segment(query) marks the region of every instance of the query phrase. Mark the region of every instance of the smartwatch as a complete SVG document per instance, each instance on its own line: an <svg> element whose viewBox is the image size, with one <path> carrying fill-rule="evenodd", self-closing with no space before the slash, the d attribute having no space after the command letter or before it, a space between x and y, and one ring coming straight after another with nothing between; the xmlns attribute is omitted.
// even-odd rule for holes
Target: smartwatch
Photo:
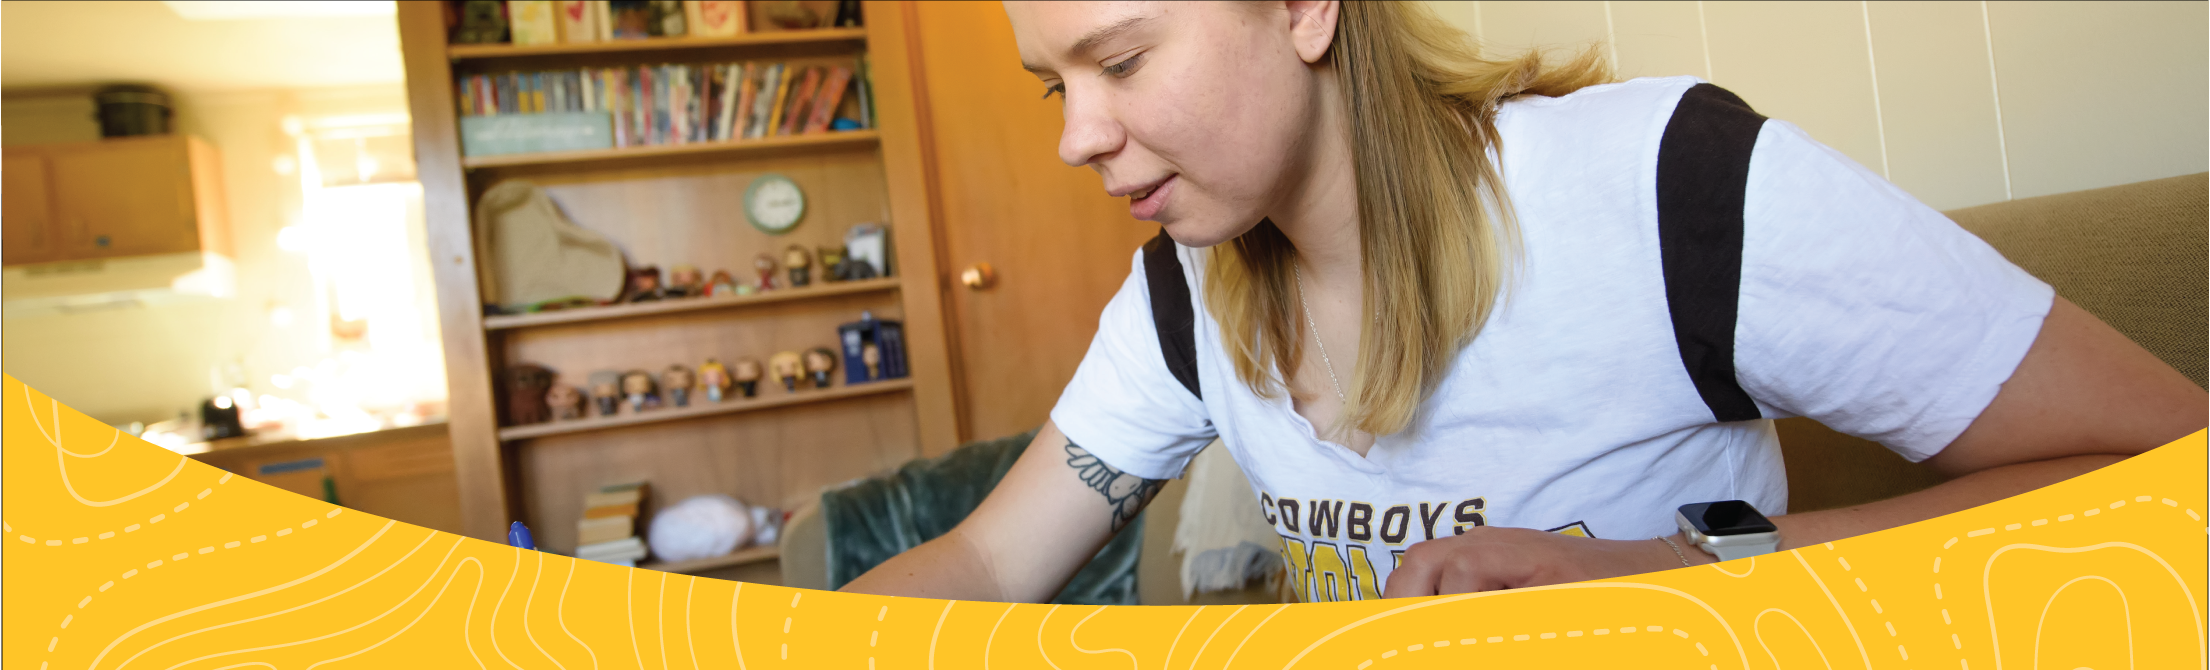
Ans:
<svg viewBox="0 0 2210 670"><path fill-rule="evenodd" d="M1749 503L1739 500L1693 503L1678 507L1676 518L1678 526L1691 545L1724 561L1775 552L1780 539L1777 527Z"/></svg>

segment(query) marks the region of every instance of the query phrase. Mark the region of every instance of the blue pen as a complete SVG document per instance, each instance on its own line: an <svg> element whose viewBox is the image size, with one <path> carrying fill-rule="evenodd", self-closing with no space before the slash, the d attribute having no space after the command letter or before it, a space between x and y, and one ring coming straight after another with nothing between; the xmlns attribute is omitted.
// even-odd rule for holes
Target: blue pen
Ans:
<svg viewBox="0 0 2210 670"><path fill-rule="evenodd" d="M511 546L529 550L535 550L533 537L528 528L520 521L515 521L511 524L507 540Z"/></svg>

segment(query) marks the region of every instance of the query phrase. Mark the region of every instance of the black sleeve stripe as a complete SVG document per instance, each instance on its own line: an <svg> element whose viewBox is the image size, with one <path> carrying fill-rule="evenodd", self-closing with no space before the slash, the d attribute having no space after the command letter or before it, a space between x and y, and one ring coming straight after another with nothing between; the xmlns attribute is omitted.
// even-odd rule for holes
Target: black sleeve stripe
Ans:
<svg viewBox="0 0 2210 670"><path fill-rule="evenodd" d="M1150 306L1165 363L1173 376L1195 396L1202 398L1197 372L1193 306L1189 289L1175 243L1162 228L1159 234L1143 246L1144 266L1149 292Z"/></svg>
<svg viewBox="0 0 2210 670"><path fill-rule="evenodd" d="M1658 153L1656 182L1659 236L1667 301L1677 343L1686 371L1718 422L1757 419L1762 414L1736 378L1734 333L1738 314L1744 233L1743 209L1752 151L1764 119L1733 93L1708 83L1694 86L1682 96L1666 127Z"/></svg>

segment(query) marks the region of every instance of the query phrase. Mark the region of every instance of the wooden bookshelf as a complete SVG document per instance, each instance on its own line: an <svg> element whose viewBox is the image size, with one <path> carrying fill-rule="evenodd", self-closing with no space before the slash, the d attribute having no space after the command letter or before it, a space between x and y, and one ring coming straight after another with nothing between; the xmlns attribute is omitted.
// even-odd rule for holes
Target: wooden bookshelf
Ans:
<svg viewBox="0 0 2210 670"><path fill-rule="evenodd" d="M504 44L456 44L447 46L445 50L448 58L456 63L461 61L585 54L640 54L782 45L864 45L867 38L867 28L827 28L822 29L755 32L730 37L712 38L682 37L608 41L604 42L526 45Z"/></svg>
<svg viewBox="0 0 2210 670"><path fill-rule="evenodd" d="M449 423L463 526L471 537L498 541L512 520L526 521L549 550L573 549L582 493L610 483L643 480L667 503L702 494L727 494L751 504L788 508L812 500L823 487L953 449L960 439L938 263L909 30L910 8L889 2L866 2L867 27L754 33L719 39L681 38L552 45L448 45L439 3L399 3L398 18L450 396ZM744 141L470 158L460 155L455 78L484 73L734 59L824 63L865 53L872 74L875 129ZM632 263L750 275L754 256L840 245L850 225L881 223L891 232L890 277L726 297L682 299L515 315L485 315L472 223L474 199L504 179L533 180L574 223L611 239ZM552 368L563 385L582 386L590 370L665 370L672 364L688 366L836 345L837 325L856 320L864 310L904 324L908 378L792 393L765 379L758 398L711 403L694 391L692 406L559 422L502 426L509 400L502 383L507 368L527 363ZM768 235L743 223L741 199L746 186L767 172L785 175L805 189L805 217L786 235ZM775 550L762 547L711 560L640 566L688 573L771 560ZM833 12L835 3L804 0L815 13Z"/></svg>
<svg viewBox="0 0 2210 670"><path fill-rule="evenodd" d="M759 396L751 399L732 399L717 403L696 397L690 407L660 409L643 412L514 426L500 429L498 434L502 440L513 441L539 437L596 431L645 424L693 419L719 415L772 409L796 405L829 402L857 397L911 390L915 384L909 379L895 379L822 389L807 388L811 382L804 382L796 392L777 388L773 380L762 379L759 383Z"/></svg>
<svg viewBox="0 0 2210 670"><path fill-rule="evenodd" d="M586 322L627 319L687 312L738 308L790 301L891 290L900 287L900 278L886 278L828 283L799 288L781 289L744 295L697 298L679 298L648 302L591 307L584 307L516 315L486 316L483 323L484 330L491 331Z"/></svg>
<svg viewBox="0 0 2210 670"><path fill-rule="evenodd" d="M774 545L741 549L718 557L676 562L653 562L637 565L638 568L681 574L693 574L706 571L779 559L779 548Z"/></svg>
<svg viewBox="0 0 2210 670"><path fill-rule="evenodd" d="M879 140L879 133L871 130L847 131L741 140L643 146L593 150L510 154L462 158L462 165L469 169L587 164L659 158L688 158L703 157L738 158L784 154L795 152L848 149L874 146Z"/></svg>

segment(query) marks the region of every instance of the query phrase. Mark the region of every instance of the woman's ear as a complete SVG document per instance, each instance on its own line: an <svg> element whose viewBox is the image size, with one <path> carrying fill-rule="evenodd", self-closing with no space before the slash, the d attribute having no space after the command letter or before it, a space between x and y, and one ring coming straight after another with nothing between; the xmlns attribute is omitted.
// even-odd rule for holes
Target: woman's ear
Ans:
<svg viewBox="0 0 2210 670"><path fill-rule="evenodd" d="M1327 54L1335 33L1340 6L1337 0L1307 0L1286 2L1285 7L1289 14L1292 43L1302 61L1309 64L1316 63Z"/></svg>

